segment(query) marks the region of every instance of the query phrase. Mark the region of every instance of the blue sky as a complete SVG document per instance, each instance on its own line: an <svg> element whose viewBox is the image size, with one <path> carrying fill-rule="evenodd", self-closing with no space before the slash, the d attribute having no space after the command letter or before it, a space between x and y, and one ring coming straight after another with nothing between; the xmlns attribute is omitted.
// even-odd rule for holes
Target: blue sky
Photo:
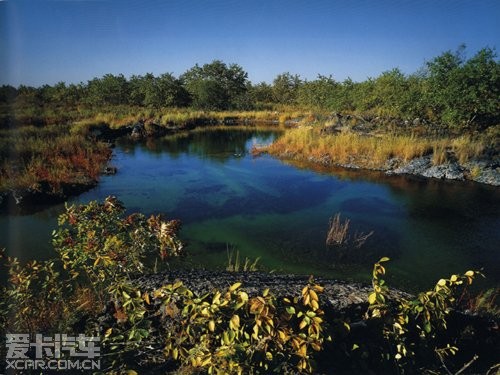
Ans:
<svg viewBox="0 0 500 375"><path fill-rule="evenodd" d="M405 73L413 73L428 60L447 50L454 50L462 43L466 43L468 57L484 46L497 48L500 41L500 1L496 0L364 0L321 1L305 0L254 1L218 0L113 1L109 0L0 0L0 60L1 66L0 83L38 85L61 81L79 83L107 73L126 75L169 72L180 75L196 63L202 64L217 59L241 65L248 73L251 82L270 81L278 74L287 71L312 80L319 74L332 75L337 81L350 77L356 81L379 75L383 71L398 67Z"/></svg>

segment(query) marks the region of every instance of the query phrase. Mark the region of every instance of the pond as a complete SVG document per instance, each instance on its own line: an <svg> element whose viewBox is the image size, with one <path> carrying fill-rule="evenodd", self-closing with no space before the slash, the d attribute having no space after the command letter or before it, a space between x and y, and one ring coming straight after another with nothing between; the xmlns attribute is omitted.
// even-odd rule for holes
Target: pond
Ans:
<svg viewBox="0 0 500 375"><path fill-rule="evenodd" d="M387 279L392 285L412 291L430 287L438 278L483 267L488 279L481 281L481 286L495 286L500 280L500 226L499 189L472 183L425 180L400 176L392 177L376 172L325 169L303 164L283 162L268 156L253 157L249 152L253 145L269 143L283 131L278 128L237 128L207 129L137 142L122 138L117 141L112 162L118 169L117 175L103 177L96 188L70 200L70 203L81 203L114 195L123 201L129 212L159 213L182 221L181 237L187 244L187 255L183 262L185 267L226 268L228 252L239 253L241 258L260 258L258 266L267 271L320 275L348 280L369 281L373 262L383 256L390 256ZM36 258L41 259L53 256L50 244L50 236L57 223L57 215L65 208L59 204L28 215L0 215L0 246L7 248L9 253L22 259ZM339 249L325 244L330 217L341 212L341 219L350 219L350 234L374 232L360 248Z"/></svg>

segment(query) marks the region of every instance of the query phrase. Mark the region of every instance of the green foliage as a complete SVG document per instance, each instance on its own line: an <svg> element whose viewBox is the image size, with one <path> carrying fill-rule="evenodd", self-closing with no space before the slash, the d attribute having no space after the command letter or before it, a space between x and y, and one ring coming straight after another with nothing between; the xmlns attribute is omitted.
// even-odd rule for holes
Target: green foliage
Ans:
<svg viewBox="0 0 500 375"><path fill-rule="evenodd" d="M86 101L90 104L95 106L104 105L116 105L128 102L128 83L125 77L121 74L116 76L112 74L107 74L100 78L95 78L88 82L86 89Z"/></svg>
<svg viewBox="0 0 500 375"><path fill-rule="evenodd" d="M484 276L478 271L468 271L462 275L453 275L448 279L440 279L432 290L422 292L414 299L399 298L395 307L389 303L389 290L383 278L386 271L382 263L387 262L390 258L384 257L375 264L373 270L373 291L368 297L369 306L366 318L381 320L381 333L388 346L387 353L381 353L382 357L388 353L385 357L387 361L393 361L404 371L416 365L416 359L424 353L433 353L441 360L448 355L454 355L458 349L452 343L448 343L443 347L439 346L440 342L439 337L447 328L447 319L453 308L457 305L456 296L472 283L475 276Z"/></svg>
<svg viewBox="0 0 500 375"><path fill-rule="evenodd" d="M298 75L293 75L288 72L280 74L275 78L273 82L272 89L273 101L280 104L291 105L296 104L297 98L298 90L302 82Z"/></svg>
<svg viewBox="0 0 500 375"><path fill-rule="evenodd" d="M131 318L136 316L137 301L119 302L128 295L135 295L135 290L130 284L132 276L152 269L145 263L146 255L157 254L163 260L179 255L183 246L176 236L179 229L179 221L164 221L158 215L147 218L141 214L124 215L124 207L115 197L107 197L103 204L93 201L86 205L78 205L66 206L66 212L59 216L59 229L53 232L53 245L60 258L43 262L30 262L22 267L16 258L3 257L9 270L9 286L4 290L6 310L13 317L12 322L18 329L31 331L51 329L67 320L76 305L80 311L90 300L96 303L94 313L111 299ZM51 314L57 317L53 320L43 320ZM48 314L37 314L48 310Z"/></svg>
<svg viewBox="0 0 500 375"><path fill-rule="evenodd" d="M8 268L8 287L2 287L0 302L0 326L15 332L44 332L56 330L63 331L74 321L76 314L72 303L61 303L67 295L69 285L62 281L62 277L55 260L43 261L31 261L22 266L16 258L7 257L3 249L0 254L0 259L3 266Z"/></svg>
<svg viewBox="0 0 500 375"><path fill-rule="evenodd" d="M126 105L146 107L155 109L190 106L195 109L206 110L246 110L256 108L271 110L290 105L321 112L330 111L358 114L366 118L382 117L382 122L391 123L394 119L412 121L417 118L432 123L436 128L460 130L471 128L481 129L500 124L500 105L498 100L500 83L500 64L494 49L482 48L470 59L465 58L465 46L461 46L455 53L448 51L427 62L425 67L412 75L405 75L398 69L388 70L377 77L354 83L350 78L338 83L330 76L318 76L316 80L308 81L288 72L277 75L271 85L264 82L252 85L248 80L248 74L237 64L226 64L218 59L202 66L196 65L177 78L168 72L157 77L150 73L143 76L133 76L128 80L122 75L108 74L77 85L60 82L53 86L45 85L39 88L0 86L0 125L6 126L13 119L17 122L37 125L79 119L90 108L94 110L108 106L116 107Z"/></svg>
<svg viewBox="0 0 500 375"><path fill-rule="evenodd" d="M302 289L301 297L278 299L267 289L260 295L251 298L241 287L241 283L235 283L225 291L218 291L202 296L197 296L180 282L162 287L154 292L153 296L162 300L163 316L169 320L169 328L166 333L164 353L168 357L179 362L183 366L190 366L196 369L203 369L210 374L235 374L276 372L283 373L311 372L313 368L312 353L321 350L323 343L326 339L323 328L323 311L319 309L319 294L324 288L311 282Z"/></svg>
<svg viewBox="0 0 500 375"><path fill-rule="evenodd" d="M152 216L148 218L141 214L136 213L124 217L125 210L120 201L113 197L107 197L103 204L93 201L86 205L74 206L66 206L66 212L59 216L59 229L53 233L53 244L62 261L64 269L68 271L71 278L76 279L83 277L97 290L99 294L113 282L124 277L129 280L133 274L142 273L146 268L144 261L148 255L157 254L164 260L172 256L178 256L182 250L182 244L175 236L180 227L180 222L173 220L164 222L160 216Z"/></svg>
<svg viewBox="0 0 500 375"><path fill-rule="evenodd" d="M144 76L132 76L129 81L130 89L130 94L129 99L131 104L152 107L157 109L163 107L181 107L189 104L189 94L183 86L181 81L169 73L165 73L156 78L153 74L149 73Z"/></svg>
<svg viewBox="0 0 500 375"><path fill-rule="evenodd" d="M221 290L216 289L202 295L191 290L179 281L148 291L141 290L134 276L150 270L146 261L147 254L158 254L164 258L179 255L182 247L177 237L178 223L153 216L148 219L140 214L125 215L123 205L111 196L102 203L93 202L80 206L68 206L59 219L59 229L52 234L59 259L21 265L16 259L7 257L2 252L2 261L9 267L9 282L0 295L0 327L9 331L47 333L53 332L82 333L82 324L86 333L101 335L103 371L131 371L137 365L146 370L152 362L166 362L167 368L194 373L225 374L268 373L311 373L317 369L316 361L329 371L370 360L368 369L383 372L413 373L417 371L436 371L461 348L459 337L446 337L449 316L457 303L456 299L480 272L472 271L439 280L432 290L418 294L415 298L399 294L397 298L384 282L386 256L373 265L372 291L368 296L368 309L361 322L367 329L363 330L361 338L351 337L355 324L350 325L325 314L321 294L325 290L311 278L298 295L276 297L269 288L250 295L239 281ZM477 299L477 306L487 306L490 311L496 291Z"/></svg>
<svg viewBox="0 0 500 375"><path fill-rule="evenodd" d="M319 109L332 107L333 100L338 94L341 88L339 83L338 83L330 76L328 77L319 75L317 79L313 81L305 81L299 86L297 94L297 101L300 105L308 108Z"/></svg>
<svg viewBox="0 0 500 375"><path fill-rule="evenodd" d="M184 83L193 100L192 104L195 108L209 110L223 110L237 107L237 103L241 100L241 96L245 95L247 91L247 74L238 64L230 64L229 66L219 60L214 60L213 62L202 66L196 65L181 76L181 79Z"/></svg>
<svg viewBox="0 0 500 375"><path fill-rule="evenodd" d="M456 53L446 52L427 63L428 71L427 87L425 91L427 104L436 116L440 117L445 124L456 127L463 127L476 123L482 126L497 124L500 119L500 105L498 99L500 92L500 64L496 59L496 52L489 48L481 49L475 56L468 60L463 57L465 46L461 47Z"/></svg>

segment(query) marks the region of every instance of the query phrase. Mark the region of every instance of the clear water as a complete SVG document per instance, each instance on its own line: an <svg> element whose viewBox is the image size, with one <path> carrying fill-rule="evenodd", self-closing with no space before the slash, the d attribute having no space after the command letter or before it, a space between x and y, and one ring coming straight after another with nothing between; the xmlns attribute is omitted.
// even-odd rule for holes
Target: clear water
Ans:
<svg viewBox="0 0 500 375"><path fill-rule="evenodd" d="M483 268L488 278L480 283L487 286L498 285L500 278L500 226L499 189L477 184L414 179L406 177L388 177L376 172L339 170L329 171L308 165L290 164L265 156L254 158L248 153L253 145L269 143L280 133L278 129L265 130L251 129L214 129L134 143L123 139L118 141L112 162L119 169L116 175L103 177L95 189L70 200L71 203L86 202L114 195L124 202L129 211L140 211L146 213L164 213L167 217L180 219L184 224L180 235L188 245L185 262L188 267L224 268L227 262L227 249L239 250L240 257L261 258L259 265L266 270L328 276L349 280L369 281L372 263L382 256L391 256L388 278L392 285L411 290L430 287L438 278L470 269ZM6 247L9 253L24 259L49 257L53 255L50 245L50 234L64 205L59 205L28 215L0 216L0 246ZM352 233L375 231L362 248L349 251L341 260L325 243L329 220L337 212L349 219Z"/></svg>

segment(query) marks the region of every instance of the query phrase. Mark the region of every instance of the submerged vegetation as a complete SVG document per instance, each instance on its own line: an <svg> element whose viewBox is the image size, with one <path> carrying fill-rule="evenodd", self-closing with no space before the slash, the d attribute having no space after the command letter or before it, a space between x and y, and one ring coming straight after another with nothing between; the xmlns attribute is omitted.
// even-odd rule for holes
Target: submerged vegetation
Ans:
<svg viewBox="0 0 500 375"><path fill-rule="evenodd" d="M382 258L373 268L372 290L365 302L349 313L332 310L323 294L328 291L311 278L298 295L290 292L278 294L268 288L250 293L241 281L202 295L190 289L180 281L159 286L152 290L141 288L136 276L152 270L147 254L166 260L182 254L182 245L177 238L180 223L155 216L147 218L137 213L125 215L123 205L110 196L102 203L92 202L87 205L68 206L59 219L59 229L53 233L53 244L58 255L56 259L22 265L14 258L3 258L9 270L9 280L1 295L1 328L11 331L49 334L57 332L101 336L101 371L181 371L185 373L233 374L252 373L291 373L373 371L387 373L435 373L443 368L456 371L465 365L484 371L495 365L495 358L485 357L475 363L466 364L474 354L488 353L488 346L468 348L470 335L484 337L494 347L494 335L488 331L488 325L457 325L457 319L464 319L456 310L473 279L482 273L473 271L439 280L433 289L414 296L394 297L383 279L388 258ZM476 305L491 310L491 294L480 296Z"/></svg>

